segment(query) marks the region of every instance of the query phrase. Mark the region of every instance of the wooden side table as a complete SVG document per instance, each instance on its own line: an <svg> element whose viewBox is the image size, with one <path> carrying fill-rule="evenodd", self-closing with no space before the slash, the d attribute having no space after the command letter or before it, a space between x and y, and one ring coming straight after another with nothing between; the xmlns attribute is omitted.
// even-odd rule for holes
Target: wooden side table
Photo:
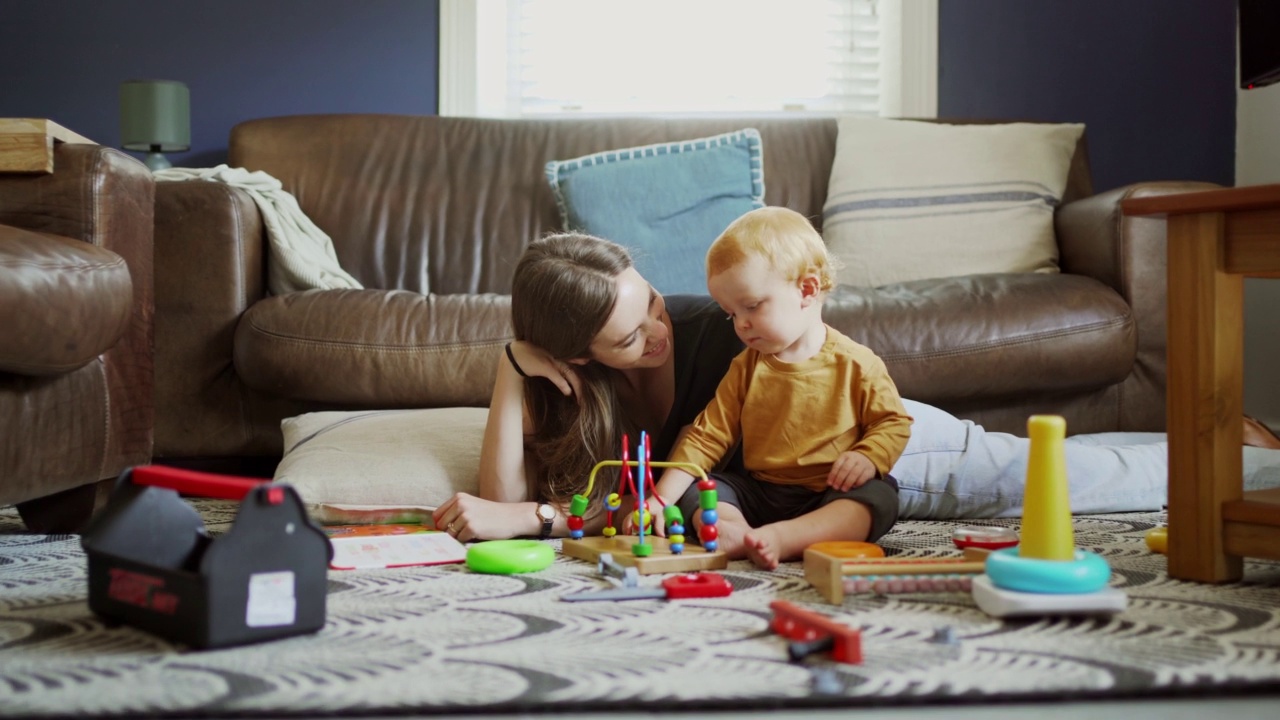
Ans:
<svg viewBox="0 0 1280 720"><path fill-rule="evenodd" d="M1243 277L1280 277L1280 188L1279 184L1234 188L1123 200L1122 211L1131 216L1166 216L1168 264L1167 422L1169 455L1168 527L1168 574L1173 578L1210 582L1235 581L1242 577L1244 556L1280 559L1280 489L1243 493L1242 444L1244 319L1243 314Z"/></svg>
<svg viewBox="0 0 1280 720"><path fill-rule="evenodd" d="M50 120L34 118L0 118L0 172L31 173L53 173L53 150L55 142L95 144L90 140L67 129Z"/></svg>

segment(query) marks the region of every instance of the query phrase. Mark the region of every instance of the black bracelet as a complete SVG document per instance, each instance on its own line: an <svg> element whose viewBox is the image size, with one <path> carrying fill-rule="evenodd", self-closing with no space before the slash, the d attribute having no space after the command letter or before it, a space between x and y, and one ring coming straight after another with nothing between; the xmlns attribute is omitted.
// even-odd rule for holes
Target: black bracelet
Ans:
<svg viewBox="0 0 1280 720"><path fill-rule="evenodd" d="M505 347L506 356L514 370L523 378L528 378L529 376L524 372L515 359L511 349L511 343L507 343Z"/></svg>

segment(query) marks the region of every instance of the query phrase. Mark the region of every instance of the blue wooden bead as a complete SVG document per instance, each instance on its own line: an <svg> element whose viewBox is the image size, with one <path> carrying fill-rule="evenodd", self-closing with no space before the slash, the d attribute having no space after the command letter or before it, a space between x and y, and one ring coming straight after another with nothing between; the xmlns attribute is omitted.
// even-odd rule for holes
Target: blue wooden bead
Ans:
<svg viewBox="0 0 1280 720"><path fill-rule="evenodd" d="M669 526L668 530L670 534L675 535L684 534L684 525L677 523Z"/></svg>
<svg viewBox="0 0 1280 720"><path fill-rule="evenodd" d="M718 519L718 514L716 510L712 509L702 510L702 514L701 516L703 524L708 525L713 525L717 523Z"/></svg>
<svg viewBox="0 0 1280 720"><path fill-rule="evenodd" d="M581 539L584 534L584 530L570 530L570 537L574 539Z"/></svg>
<svg viewBox="0 0 1280 720"><path fill-rule="evenodd" d="M704 549L708 552L715 552L718 546L718 541L708 541L703 544Z"/></svg>
<svg viewBox="0 0 1280 720"><path fill-rule="evenodd" d="M669 548L670 552L674 554L682 554L684 547L684 543L670 543Z"/></svg>

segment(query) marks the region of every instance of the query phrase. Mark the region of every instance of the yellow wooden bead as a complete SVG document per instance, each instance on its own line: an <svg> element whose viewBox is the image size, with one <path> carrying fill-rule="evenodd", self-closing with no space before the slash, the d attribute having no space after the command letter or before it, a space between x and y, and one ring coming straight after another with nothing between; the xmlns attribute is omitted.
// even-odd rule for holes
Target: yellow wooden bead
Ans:
<svg viewBox="0 0 1280 720"><path fill-rule="evenodd" d="M602 534L606 537L613 537L617 532L616 528L611 526L607 526L603 529Z"/></svg>
<svg viewBox="0 0 1280 720"><path fill-rule="evenodd" d="M644 527L648 528L652 518L651 513L645 508L643 516L643 521L641 522L639 514L640 510L633 511L632 516L632 521Z"/></svg>

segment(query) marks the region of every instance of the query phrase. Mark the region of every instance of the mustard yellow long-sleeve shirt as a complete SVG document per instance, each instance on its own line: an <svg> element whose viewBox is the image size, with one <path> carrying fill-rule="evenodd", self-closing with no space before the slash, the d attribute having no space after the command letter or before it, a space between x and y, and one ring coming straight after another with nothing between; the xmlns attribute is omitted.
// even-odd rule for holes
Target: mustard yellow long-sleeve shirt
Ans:
<svg viewBox="0 0 1280 720"><path fill-rule="evenodd" d="M672 453L671 461L690 462L710 471L741 438L746 469L758 480L781 484L802 485L816 491L824 490L831 465L843 451L857 451L869 457L881 475L888 473L906 446L912 421L882 360L870 350L827 325L827 339L818 354L799 363L786 363L748 348L733 360L714 397Z"/></svg>

